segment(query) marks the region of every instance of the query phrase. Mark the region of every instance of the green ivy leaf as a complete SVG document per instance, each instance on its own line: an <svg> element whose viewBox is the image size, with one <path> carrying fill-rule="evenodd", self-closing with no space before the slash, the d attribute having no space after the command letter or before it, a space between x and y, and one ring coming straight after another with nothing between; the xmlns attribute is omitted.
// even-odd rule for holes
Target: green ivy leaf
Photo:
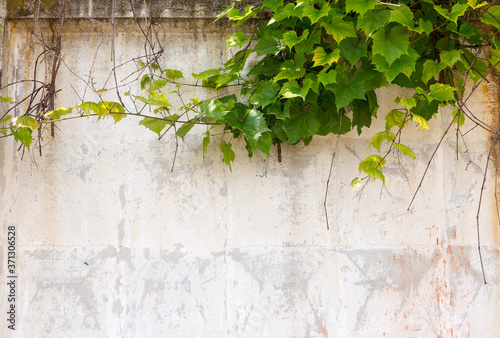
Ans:
<svg viewBox="0 0 500 338"><path fill-rule="evenodd" d="M198 120L196 119L194 119L189 122L183 123L181 127L177 128L176 132L177 136L181 137L182 140L184 140L184 138L189 131L193 128Z"/></svg>
<svg viewBox="0 0 500 338"><path fill-rule="evenodd" d="M123 119L128 115L124 114L121 114L125 112L125 110L121 104L116 102L100 102L99 104L101 108L101 111L105 111L107 116L107 114L111 115L115 122L115 124Z"/></svg>
<svg viewBox="0 0 500 338"><path fill-rule="evenodd" d="M259 55L270 54L274 54L285 49L285 45L281 38L279 32L267 30L265 30L262 36L260 36L258 41L253 50Z"/></svg>
<svg viewBox="0 0 500 338"><path fill-rule="evenodd" d="M325 67L318 75L318 81L326 87L328 85L336 82L337 72L334 70L327 71Z"/></svg>
<svg viewBox="0 0 500 338"><path fill-rule="evenodd" d="M41 126L37 123L36 119L30 116L19 116L12 119L12 125L16 128L27 128L31 131L32 131L39 128Z"/></svg>
<svg viewBox="0 0 500 338"><path fill-rule="evenodd" d="M290 119L286 120L285 129L288 140L290 144L294 144L298 143L301 139L307 136L312 136L319 130L320 126L320 122L315 114L303 110L303 106L299 105L293 105L290 107L291 113Z"/></svg>
<svg viewBox="0 0 500 338"><path fill-rule="evenodd" d="M369 143L370 148L372 146L378 150L376 151L380 151L381 146L384 141L385 141L389 143L395 138L395 134L390 131L391 130L387 130L378 133L373 136Z"/></svg>
<svg viewBox="0 0 500 338"><path fill-rule="evenodd" d="M357 73L350 78L346 83L341 82L333 84L328 85L327 88L331 90L335 93L336 98L335 99L336 107L341 108L347 106L355 99L365 99L366 89L364 83L365 78L362 73Z"/></svg>
<svg viewBox="0 0 500 338"><path fill-rule="evenodd" d="M146 104L165 107L167 106L171 106L169 102L166 98L164 94L157 92L151 92L148 97L148 99L145 98L141 96L134 96L136 99Z"/></svg>
<svg viewBox="0 0 500 338"><path fill-rule="evenodd" d="M310 4L312 5L307 5L303 10L303 16L308 17L311 21L312 25L313 24L317 22L322 18L328 15L330 8L329 4L324 4L322 8L318 10L319 9L315 9L314 5Z"/></svg>
<svg viewBox="0 0 500 338"><path fill-rule="evenodd" d="M192 77L196 79L207 80L210 76L219 75L220 75L220 70L218 69L210 69L197 74L196 73L192 73Z"/></svg>
<svg viewBox="0 0 500 338"><path fill-rule="evenodd" d="M401 154L405 155L411 158L416 159L416 157L412 150L406 146L402 144L398 143L393 143L393 147L397 149L401 152Z"/></svg>
<svg viewBox="0 0 500 338"><path fill-rule="evenodd" d="M297 36L297 32L293 30L286 31L283 35L283 41L290 49L297 44L307 39L310 32L306 29L300 37Z"/></svg>
<svg viewBox="0 0 500 338"><path fill-rule="evenodd" d="M235 26L239 26L245 23L249 18L254 17L255 17L258 10L258 6L256 9L254 6L248 5L250 6L245 7L244 12L242 15L239 10L237 8L233 8L227 12L227 16L229 20L235 21L236 22L232 25Z"/></svg>
<svg viewBox="0 0 500 338"><path fill-rule="evenodd" d="M17 131L15 131L12 127L10 128L12 135L13 135L16 142L21 142L28 150L29 151L31 143L33 142L33 140L30 128L21 128Z"/></svg>
<svg viewBox="0 0 500 338"><path fill-rule="evenodd" d="M386 162L386 160L380 156L378 155L370 155L362 161L360 163L358 168L360 173L363 171L366 173L369 169L379 168L382 169Z"/></svg>
<svg viewBox="0 0 500 338"><path fill-rule="evenodd" d="M152 91L156 91L164 87L169 81L166 80L162 80L158 79L153 81L150 87L151 92Z"/></svg>
<svg viewBox="0 0 500 338"><path fill-rule="evenodd" d="M443 62L439 63L438 63L433 60L426 60L423 66L422 80L426 83L431 79L432 79L439 75L440 72L448 66Z"/></svg>
<svg viewBox="0 0 500 338"><path fill-rule="evenodd" d="M45 114L45 117L47 117L53 120L56 120L61 118L61 116L66 115L71 113L73 108L65 108L61 107L53 111L51 111Z"/></svg>
<svg viewBox="0 0 500 338"><path fill-rule="evenodd" d="M412 121L416 122L419 126L419 131L424 130L431 130L431 128L428 123L426 119L420 115L412 114Z"/></svg>
<svg viewBox="0 0 500 338"><path fill-rule="evenodd" d="M415 107L411 109L412 114L421 116L425 119L428 120L438 112L439 102L440 101L433 100L430 102L427 100L422 100L422 101L418 103Z"/></svg>
<svg viewBox="0 0 500 338"><path fill-rule="evenodd" d="M276 101L277 97L276 97L279 90L280 90L280 86L276 83L272 81L267 81L258 85L256 89L252 94L249 100L251 104L259 105L263 108L272 103Z"/></svg>
<svg viewBox="0 0 500 338"><path fill-rule="evenodd" d="M203 139L203 159L205 159L205 154L206 154L208 150L208 146L210 142L210 132L207 131L204 135L205 135Z"/></svg>
<svg viewBox="0 0 500 338"><path fill-rule="evenodd" d="M225 116L226 121L231 127L236 128L240 130L246 135L249 140L257 141L261 135L265 132L270 131L267 126L263 113L257 109L245 110L243 104L240 110L237 106L237 108L233 110Z"/></svg>
<svg viewBox="0 0 500 338"><path fill-rule="evenodd" d="M454 93L456 89L448 85L438 83L430 86L430 94L429 94L432 98L436 100L441 101L455 100L455 98Z"/></svg>
<svg viewBox="0 0 500 338"><path fill-rule="evenodd" d="M0 124L4 123L10 120L12 117L11 115L7 115L5 116L1 119L0 120Z"/></svg>
<svg viewBox="0 0 500 338"><path fill-rule="evenodd" d="M386 80L390 83L401 73L405 75L409 78L415 70L416 62L418 58L418 53L410 47L408 50L408 54L403 55L395 60L390 66L386 59L386 58L381 55L374 55L372 58L372 62L375 66L378 71L384 73Z"/></svg>
<svg viewBox="0 0 500 338"><path fill-rule="evenodd" d="M364 14L366 12L375 8L376 4L376 2L372 0L346 0L346 13L348 13L352 11L356 12L360 14Z"/></svg>
<svg viewBox="0 0 500 338"><path fill-rule="evenodd" d="M357 126L358 135L361 135L362 127L370 127L372 120L372 110L368 101L364 100L354 100L351 105L352 113L353 111L352 123L352 127Z"/></svg>
<svg viewBox="0 0 500 338"><path fill-rule="evenodd" d="M300 78L304 76L306 72L307 71L303 68L294 64L292 60L286 60L286 61L282 63L281 70L274 78L274 82L284 79L291 80Z"/></svg>
<svg viewBox="0 0 500 338"><path fill-rule="evenodd" d="M451 21L456 23L458 18L463 15L464 15L467 10L468 6L468 4L460 3L454 5L449 13L447 9L445 9L438 5L434 5L434 10L440 14L442 16Z"/></svg>
<svg viewBox="0 0 500 338"><path fill-rule="evenodd" d="M434 29L433 27L433 23L430 21L423 20L421 17L419 20L419 27L421 27L422 31L426 33L428 35L430 35Z"/></svg>
<svg viewBox="0 0 500 338"><path fill-rule="evenodd" d="M161 132L165 127L168 124L172 124L167 121L162 119L158 119L146 117L139 122L140 125L142 125L148 129L158 134L159 138L161 134Z"/></svg>
<svg viewBox="0 0 500 338"><path fill-rule="evenodd" d="M233 33L226 39L228 47L229 48L238 47L242 48L241 47L250 40L251 36L245 37L245 32L241 31L237 31Z"/></svg>
<svg viewBox="0 0 500 338"><path fill-rule="evenodd" d="M401 24L409 28L413 28L414 26L414 20L413 22L414 17L412 12L409 8L409 7L404 4L400 4L400 7L397 8L391 11L390 18L389 22L396 22Z"/></svg>
<svg viewBox="0 0 500 338"><path fill-rule="evenodd" d="M461 59L461 54L462 54L460 50L451 50L449 51L442 51L440 54L441 62L450 67L454 67L455 63Z"/></svg>
<svg viewBox="0 0 500 338"><path fill-rule="evenodd" d="M488 3L487 1L484 1L478 4L478 0L468 0L467 3L472 9L475 9L480 8L489 4Z"/></svg>
<svg viewBox="0 0 500 338"><path fill-rule="evenodd" d="M233 150L230 148L232 148L232 144L231 143L227 143L225 142L227 141L223 140L220 145L220 149L224 156L223 157L223 162L227 164L228 165L231 172L232 172L231 162L233 162L235 158L235 154Z"/></svg>
<svg viewBox="0 0 500 338"><path fill-rule="evenodd" d="M358 19L357 27L365 32L366 36L371 37L372 33L385 26L390 18L390 10L385 10L373 11L369 11L365 13L361 16Z"/></svg>
<svg viewBox="0 0 500 338"><path fill-rule="evenodd" d="M391 111L387 114L385 118L386 124L386 130L390 130L392 127L397 126L399 129L403 124L404 122L406 117L406 113L396 109Z"/></svg>
<svg viewBox="0 0 500 338"><path fill-rule="evenodd" d="M350 185L353 189L353 191L356 191L363 183L362 179L356 178L351 181Z"/></svg>
<svg viewBox="0 0 500 338"><path fill-rule="evenodd" d="M355 37L356 35L353 24L349 22L344 21L342 16L336 15L331 18L332 21L330 23L326 23L322 22L321 25L325 28L326 32L334 38L337 42L341 42L344 39L350 37Z"/></svg>
<svg viewBox="0 0 500 338"><path fill-rule="evenodd" d="M143 90L147 87L145 86L150 83L151 79L149 75L150 74L145 74L141 79L140 84L141 90Z"/></svg>
<svg viewBox="0 0 500 338"><path fill-rule="evenodd" d="M301 93L301 88L296 80L292 80L283 84L280 94L281 95L285 98L289 98L300 97L304 98L304 97Z"/></svg>
<svg viewBox="0 0 500 338"><path fill-rule="evenodd" d="M409 36L404 32L404 28L400 26L396 26L391 29L389 35L386 35L385 30L381 30L373 34L372 38L373 40L373 48L372 46L373 55L382 55L387 61L390 67L396 59L400 58L403 54L408 54L409 42Z"/></svg>
<svg viewBox="0 0 500 338"><path fill-rule="evenodd" d="M496 5L489 7L485 14L480 17L480 20L484 23L489 24L495 27L495 28L500 29L500 24L499 20L500 16L500 5Z"/></svg>
<svg viewBox="0 0 500 338"><path fill-rule="evenodd" d="M328 53L322 48L324 47L317 47L313 52L314 55L312 61L314 61L314 67L326 65L329 65L333 63L338 61L340 57L340 49L335 49L332 53Z"/></svg>
<svg viewBox="0 0 500 338"><path fill-rule="evenodd" d="M405 98L397 96L394 102L396 103L400 103L408 109L410 109L416 106L417 105L417 101L415 97Z"/></svg>
<svg viewBox="0 0 500 338"><path fill-rule="evenodd" d="M6 97L0 96L0 101L8 103L12 103L12 98L8 97Z"/></svg>
<svg viewBox="0 0 500 338"><path fill-rule="evenodd" d="M100 118L106 114L107 114L107 111L103 111L102 107L97 103L88 101L89 102L84 102L78 105L77 106L77 107L82 109L87 116L89 116L92 112L97 114Z"/></svg>
<svg viewBox="0 0 500 338"><path fill-rule="evenodd" d="M273 12L275 12L277 11L279 7L283 6L283 0L264 0L262 6L267 7Z"/></svg>
<svg viewBox="0 0 500 338"><path fill-rule="evenodd" d="M184 78L183 73L180 71L178 70L166 69L162 71L168 79L173 79Z"/></svg>
<svg viewBox="0 0 500 338"><path fill-rule="evenodd" d="M226 115L234 106L236 102L235 99L230 99L229 101L224 103L219 100L209 100L204 102L200 104L200 109L202 114L208 116L215 118L215 119L219 119Z"/></svg>
<svg viewBox="0 0 500 338"><path fill-rule="evenodd" d="M363 57L367 57L367 45L366 40L360 40L359 42L357 38L347 38L342 41L339 45L341 51L343 56L349 61L351 65L355 65L358 60Z"/></svg>

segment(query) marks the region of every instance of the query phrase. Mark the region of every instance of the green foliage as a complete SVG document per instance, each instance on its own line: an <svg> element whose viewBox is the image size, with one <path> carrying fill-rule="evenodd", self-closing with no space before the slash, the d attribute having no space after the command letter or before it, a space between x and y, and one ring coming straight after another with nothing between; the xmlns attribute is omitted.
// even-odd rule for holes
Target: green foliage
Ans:
<svg viewBox="0 0 500 338"><path fill-rule="evenodd" d="M353 0L337 1L317 0L303 1L263 0L260 6L248 6L240 11L234 3L219 15L218 19L226 17L237 27L246 26L230 34L226 41L233 56L218 68L191 74L197 85L219 90L229 86L239 86L222 95L220 90L213 97L200 102L196 98L185 104L178 79L184 79L183 73L173 69L161 69L157 63L139 66L150 73L141 75L137 85L141 90L140 95L129 95L134 103L132 111L118 102L105 101L106 88L95 92L99 97L98 102L86 101L75 106L87 116L95 115L100 119L111 116L116 123L128 115L141 116L139 124L161 136L167 125L173 127L177 137L184 138L196 124L207 124L203 139L203 154L207 151L208 144L219 134L212 134L214 126L222 126L224 133L232 136L216 140L225 162L230 169L235 157L230 140L239 138L245 141L249 156L259 150L268 155L272 143L309 144L315 135L343 134L355 129L359 135L371 125L378 112L377 89L393 84L413 90L412 96L406 98L398 97L395 102L402 107L391 111L385 117L385 129L375 134L368 144L376 150L396 151L411 158L416 158L410 148L400 143L402 130L412 123L422 130L430 130L429 120L438 113L438 107L457 104L465 86L465 80L480 81L494 65L500 71L500 40L492 34L500 28L500 5L488 6L488 2L479 0L423 1L401 0L395 6L371 0ZM72 112L70 108L60 108L44 115L45 120L37 120L29 116L14 118L4 116L0 122L0 131L5 135L10 130L13 136L28 147L31 143L31 132L45 122L63 119ZM382 172L386 155L369 155L358 168L366 177L354 179L351 185L356 189L365 178L386 181ZM177 95L183 103L175 115L168 95ZM464 119L463 113L457 110L454 116L461 125ZM3 104L11 104L10 98L0 97ZM258 57L255 65L249 61L254 56Z"/></svg>

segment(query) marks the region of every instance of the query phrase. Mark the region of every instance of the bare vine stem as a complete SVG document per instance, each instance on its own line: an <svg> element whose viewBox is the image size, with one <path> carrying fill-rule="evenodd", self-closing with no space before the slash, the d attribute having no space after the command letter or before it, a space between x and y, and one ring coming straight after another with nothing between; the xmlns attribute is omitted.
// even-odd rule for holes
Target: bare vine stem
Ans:
<svg viewBox="0 0 500 338"><path fill-rule="evenodd" d="M326 182L326 187L325 191L324 204L323 202L325 215L326 220L327 230L329 230L329 220L327 208L327 202L329 186L330 180L331 178L334 161L338 148L341 132L342 120L343 114L341 114L340 117L339 128L339 132L337 136L334 148L332 153L330 166L328 178Z"/></svg>

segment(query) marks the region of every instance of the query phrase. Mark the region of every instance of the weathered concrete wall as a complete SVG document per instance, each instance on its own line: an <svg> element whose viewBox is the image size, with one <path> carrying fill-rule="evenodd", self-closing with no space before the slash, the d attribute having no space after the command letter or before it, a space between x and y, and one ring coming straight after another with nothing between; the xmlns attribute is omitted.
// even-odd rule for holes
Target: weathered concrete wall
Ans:
<svg viewBox="0 0 500 338"><path fill-rule="evenodd" d="M53 140L47 133L44 139L43 157L19 152L12 140L0 140L0 254L1 260L0 291L0 336L5 337L354 337L449 337L453 336L496 337L500 331L500 232L496 215L494 170L489 173L480 217L484 265L488 284L483 284L477 248L475 221L484 167L490 142L488 135L477 128L465 136L468 152L460 141L457 161L455 133L446 137L433 162L413 207L405 211L428 161L452 114L445 114L432 122L434 133L409 131L404 137L419 159L403 162L409 180L399 171L396 158L388 159L386 188L371 182L358 198L347 185L357 174L357 163L371 152L367 144L372 134L384 128L382 123L360 138L355 133L341 136L328 203L331 230L326 230L323 207L324 191L335 137L316 138L309 147L283 145L283 161L278 163L275 149L268 160L261 153L248 161L243 145L238 147L232 175L220 159L216 145L211 146L206 160L202 159L201 138L192 132L180 146L174 172L170 173L175 144L172 136L159 140L130 116L115 126L111 120L73 120L60 125ZM86 99L95 98L75 74L86 80L97 48L99 52L91 75L102 86L111 72L109 21L74 20L65 32L62 49L65 63L58 78L57 106L73 106L84 94ZM226 28L209 20L162 19L156 27L166 51L160 63L168 67L182 69L186 75L221 63L224 58ZM10 20L5 48L2 83L30 78L39 47L31 34L30 20ZM17 253L16 332L7 329L7 226L16 226ZM121 20L116 26L115 42L119 64L143 53L142 36L133 20ZM492 123L498 115L498 89L493 81L472 97L470 107ZM392 108L397 87L381 91L381 116ZM20 97L30 89L29 83L10 88L9 95ZM130 62L120 69L119 82L138 68Z"/></svg>

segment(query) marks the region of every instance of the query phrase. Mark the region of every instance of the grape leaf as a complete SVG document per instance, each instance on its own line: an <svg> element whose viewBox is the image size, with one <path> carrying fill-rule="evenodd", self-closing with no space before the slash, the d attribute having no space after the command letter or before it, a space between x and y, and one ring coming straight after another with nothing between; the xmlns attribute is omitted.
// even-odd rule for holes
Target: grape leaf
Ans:
<svg viewBox="0 0 500 338"><path fill-rule="evenodd" d="M107 114L107 111L104 111L102 107L97 103L92 102L88 101L89 102L84 102L78 105L77 106L77 107L82 109L88 117L93 112L97 114L99 117L103 116Z"/></svg>
<svg viewBox="0 0 500 338"><path fill-rule="evenodd" d="M431 128L425 118L421 116L416 114L412 114L412 121L416 122L419 126L419 131L422 130L431 130Z"/></svg>
<svg viewBox="0 0 500 338"><path fill-rule="evenodd" d="M272 12L276 12L279 7L282 6L283 6L283 0L264 0L262 6L268 7Z"/></svg>
<svg viewBox="0 0 500 338"><path fill-rule="evenodd" d="M21 142L28 150L29 151L31 143L33 142L33 140L30 128L21 128L17 131L15 131L12 127L10 128L12 135L13 135L16 142Z"/></svg>
<svg viewBox="0 0 500 338"><path fill-rule="evenodd" d="M353 24L349 22L344 21L342 17L336 15L331 18L332 21L329 23L321 23L325 29L327 33L333 37L337 42L339 42L346 38L351 37L355 37L356 35Z"/></svg>
<svg viewBox="0 0 500 338"><path fill-rule="evenodd" d="M450 51L442 51L440 54L440 58L442 63L446 64L447 66L452 67L456 62L460 60L461 56L461 51L459 50L452 50Z"/></svg>
<svg viewBox="0 0 500 338"><path fill-rule="evenodd" d="M274 54L284 49L285 49L285 45L281 38L280 34L276 32L268 30L265 30L262 36L260 36L258 41L253 50L260 55L269 54Z"/></svg>
<svg viewBox="0 0 500 338"><path fill-rule="evenodd" d="M283 35L283 41L290 49L297 44L307 39L308 37L309 31L306 29L300 37L298 37L296 31L292 30L286 31Z"/></svg>
<svg viewBox="0 0 500 338"><path fill-rule="evenodd" d="M415 70L416 61L418 57L418 53L411 48L409 48L408 54L403 55L394 61L392 65L388 64L386 59L380 55L375 55L372 59L372 63L375 64L376 68L379 72L383 72L388 82L391 83L395 79L398 74L405 74L409 78Z"/></svg>
<svg viewBox="0 0 500 338"><path fill-rule="evenodd" d="M381 30L377 32L372 35L373 41L373 55L382 55L387 61L390 67L394 61L403 55L408 54L409 42L409 36L404 32L404 28L401 26L396 26L391 29L389 35L386 35L385 30Z"/></svg>
<svg viewBox="0 0 500 338"><path fill-rule="evenodd" d="M358 28L363 30L368 37L374 32L384 26L388 21L390 17L390 11L386 10L380 10L378 11L369 11L365 13L358 18L358 22L357 24Z"/></svg>
<svg viewBox="0 0 500 338"><path fill-rule="evenodd" d="M30 116L19 116L12 119L12 125L16 128L27 128L30 130L38 129L41 126L37 123L36 119Z"/></svg>
<svg viewBox="0 0 500 338"><path fill-rule="evenodd" d="M378 168L382 169L386 162L386 160L380 156L378 155L370 155L362 161L360 163L358 168L360 173L363 171L367 174L367 170Z"/></svg>
<svg viewBox="0 0 500 338"><path fill-rule="evenodd" d="M405 155L414 159L416 159L416 157L412 150L406 146L402 144L398 143L394 142L396 143L393 143L393 147L397 149L401 152L401 154Z"/></svg>
<svg viewBox="0 0 500 338"><path fill-rule="evenodd" d="M413 14L411 10L404 4L400 4L400 7L397 8L391 11L390 18L389 22L396 22L401 24L409 28L414 28Z"/></svg>
<svg viewBox="0 0 500 338"><path fill-rule="evenodd" d="M367 56L367 44L365 40L358 41L358 38L347 38L342 41L339 45L341 51L343 56L353 65L361 58Z"/></svg>
<svg viewBox="0 0 500 338"><path fill-rule="evenodd" d="M481 16L480 20L484 23L492 25L498 29L500 29L500 21L499 23L500 15L500 5L495 5L488 8L488 10Z"/></svg>
<svg viewBox="0 0 500 338"><path fill-rule="evenodd" d="M51 111L45 114L45 117L47 117L51 119L56 120L61 118L61 116L66 115L71 113L73 108L65 108L61 107L53 111Z"/></svg>
<svg viewBox="0 0 500 338"><path fill-rule="evenodd" d="M331 7L326 4L320 9L315 9L313 5L307 5L303 10L303 16L308 17L311 21L312 25L318 21L322 18L328 15L330 8Z"/></svg>
<svg viewBox="0 0 500 338"><path fill-rule="evenodd" d="M336 97L335 102L337 107L340 108L344 107L348 105L355 99L365 99L366 89L364 83L365 78L360 72L354 75L345 83L342 82L328 85L327 88L333 91Z"/></svg>
<svg viewBox="0 0 500 338"><path fill-rule="evenodd" d="M369 144L370 148L372 146L378 150L379 152L383 142L385 141L389 143L395 138L395 134L389 130L388 130L377 133L373 136L370 141Z"/></svg>
<svg viewBox="0 0 500 338"><path fill-rule="evenodd" d="M231 162L233 162L235 158L235 154L233 150L230 148L232 148L232 144L231 143L227 143L225 142L227 141L223 140L220 145L220 149L224 156L223 157L223 162L227 164L228 165L231 172L232 172Z"/></svg>
<svg viewBox="0 0 500 338"><path fill-rule="evenodd" d="M329 65L335 62L337 62L340 57L340 49L335 49L332 53L328 53L322 48L324 47L317 47L313 52L314 55L312 60L314 61L314 67L325 65Z"/></svg>
<svg viewBox="0 0 500 338"><path fill-rule="evenodd" d="M139 124L144 126L145 127L158 134L159 138L161 134L161 132L169 122L165 120L152 118L146 117L139 122Z"/></svg>
<svg viewBox="0 0 500 338"><path fill-rule="evenodd" d="M183 73L180 71L178 70L166 69L162 71L168 79L171 79L184 78Z"/></svg>
<svg viewBox="0 0 500 338"><path fill-rule="evenodd" d="M261 105L263 108L272 103L276 101L276 96L279 90L280 90L280 86L276 83L272 81L267 81L258 85L256 89L252 94L249 100L251 104Z"/></svg>
<svg viewBox="0 0 500 338"><path fill-rule="evenodd" d="M286 60L286 61L282 63L281 70L274 78L275 82L283 79L287 79L290 80L300 78L304 76L306 72L307 71L303 68L296 65L290 60Z"/></svg>
<svg viewBox="0 0 500 338"><path fill-rule="evenodd" d="M183 123L181 127L177 128L176 133L177 136L181 137L182 140L184 140L184 138L189 131L193 128L198 121L199 120L195 119L190 122Z"/></svg>
<svg viewBox="0 0 500 338"><path fill-rule="evenodd" d="M448 66L446 64L442 62L438 64L438 63L433 60L426 60L423 66L422 80L426 83L431 79L434 78L439 75L440 72Z"/></svg>
<svg viewBox="0 0 500 338"><path fill-rule="evenodd" d="M430 86L430 93L429 95L433 98L439 101L455 100L455 98L454 93L456 89L448 85L438 83Z"/></svg>
<svg viewBox="0 0 500 338"><path fill-rule="evenodd" d="M435 11L439 13L442 16L451 21L456 23L458 18L459 17L463 15L464 15L467 10L468 6L468 4L458 3L454 5L449 13L447 9L445 9L438 5L434 5L434 7Z"/></svg>
<svg viewBox="0 0 500 338"><path fill-rule="evenodd" d="M245 43L249 41L251 37L250 36L246 37L245 36L245 32L241 31L237 31L233 33L226 39L228 47L229 48L238 47L242 47Z"/></svg>
<svg viewBox="0 0 500 338"><path fill-rule="evenodd" d="M358 13L363 14L368 11L374 9L376 5L376 2L372 0L346 0L346 13L353 11Z"/></svg>
<svg viewBox="0 0 500 338"><path fill-rule="evenodd" d="M136 99L142 102L150 105L161 106L171 106L169 102L166 98L164 94L157 92L151 92L148 97L148 99L145 98L141 96L134 96Z"/></svg>

